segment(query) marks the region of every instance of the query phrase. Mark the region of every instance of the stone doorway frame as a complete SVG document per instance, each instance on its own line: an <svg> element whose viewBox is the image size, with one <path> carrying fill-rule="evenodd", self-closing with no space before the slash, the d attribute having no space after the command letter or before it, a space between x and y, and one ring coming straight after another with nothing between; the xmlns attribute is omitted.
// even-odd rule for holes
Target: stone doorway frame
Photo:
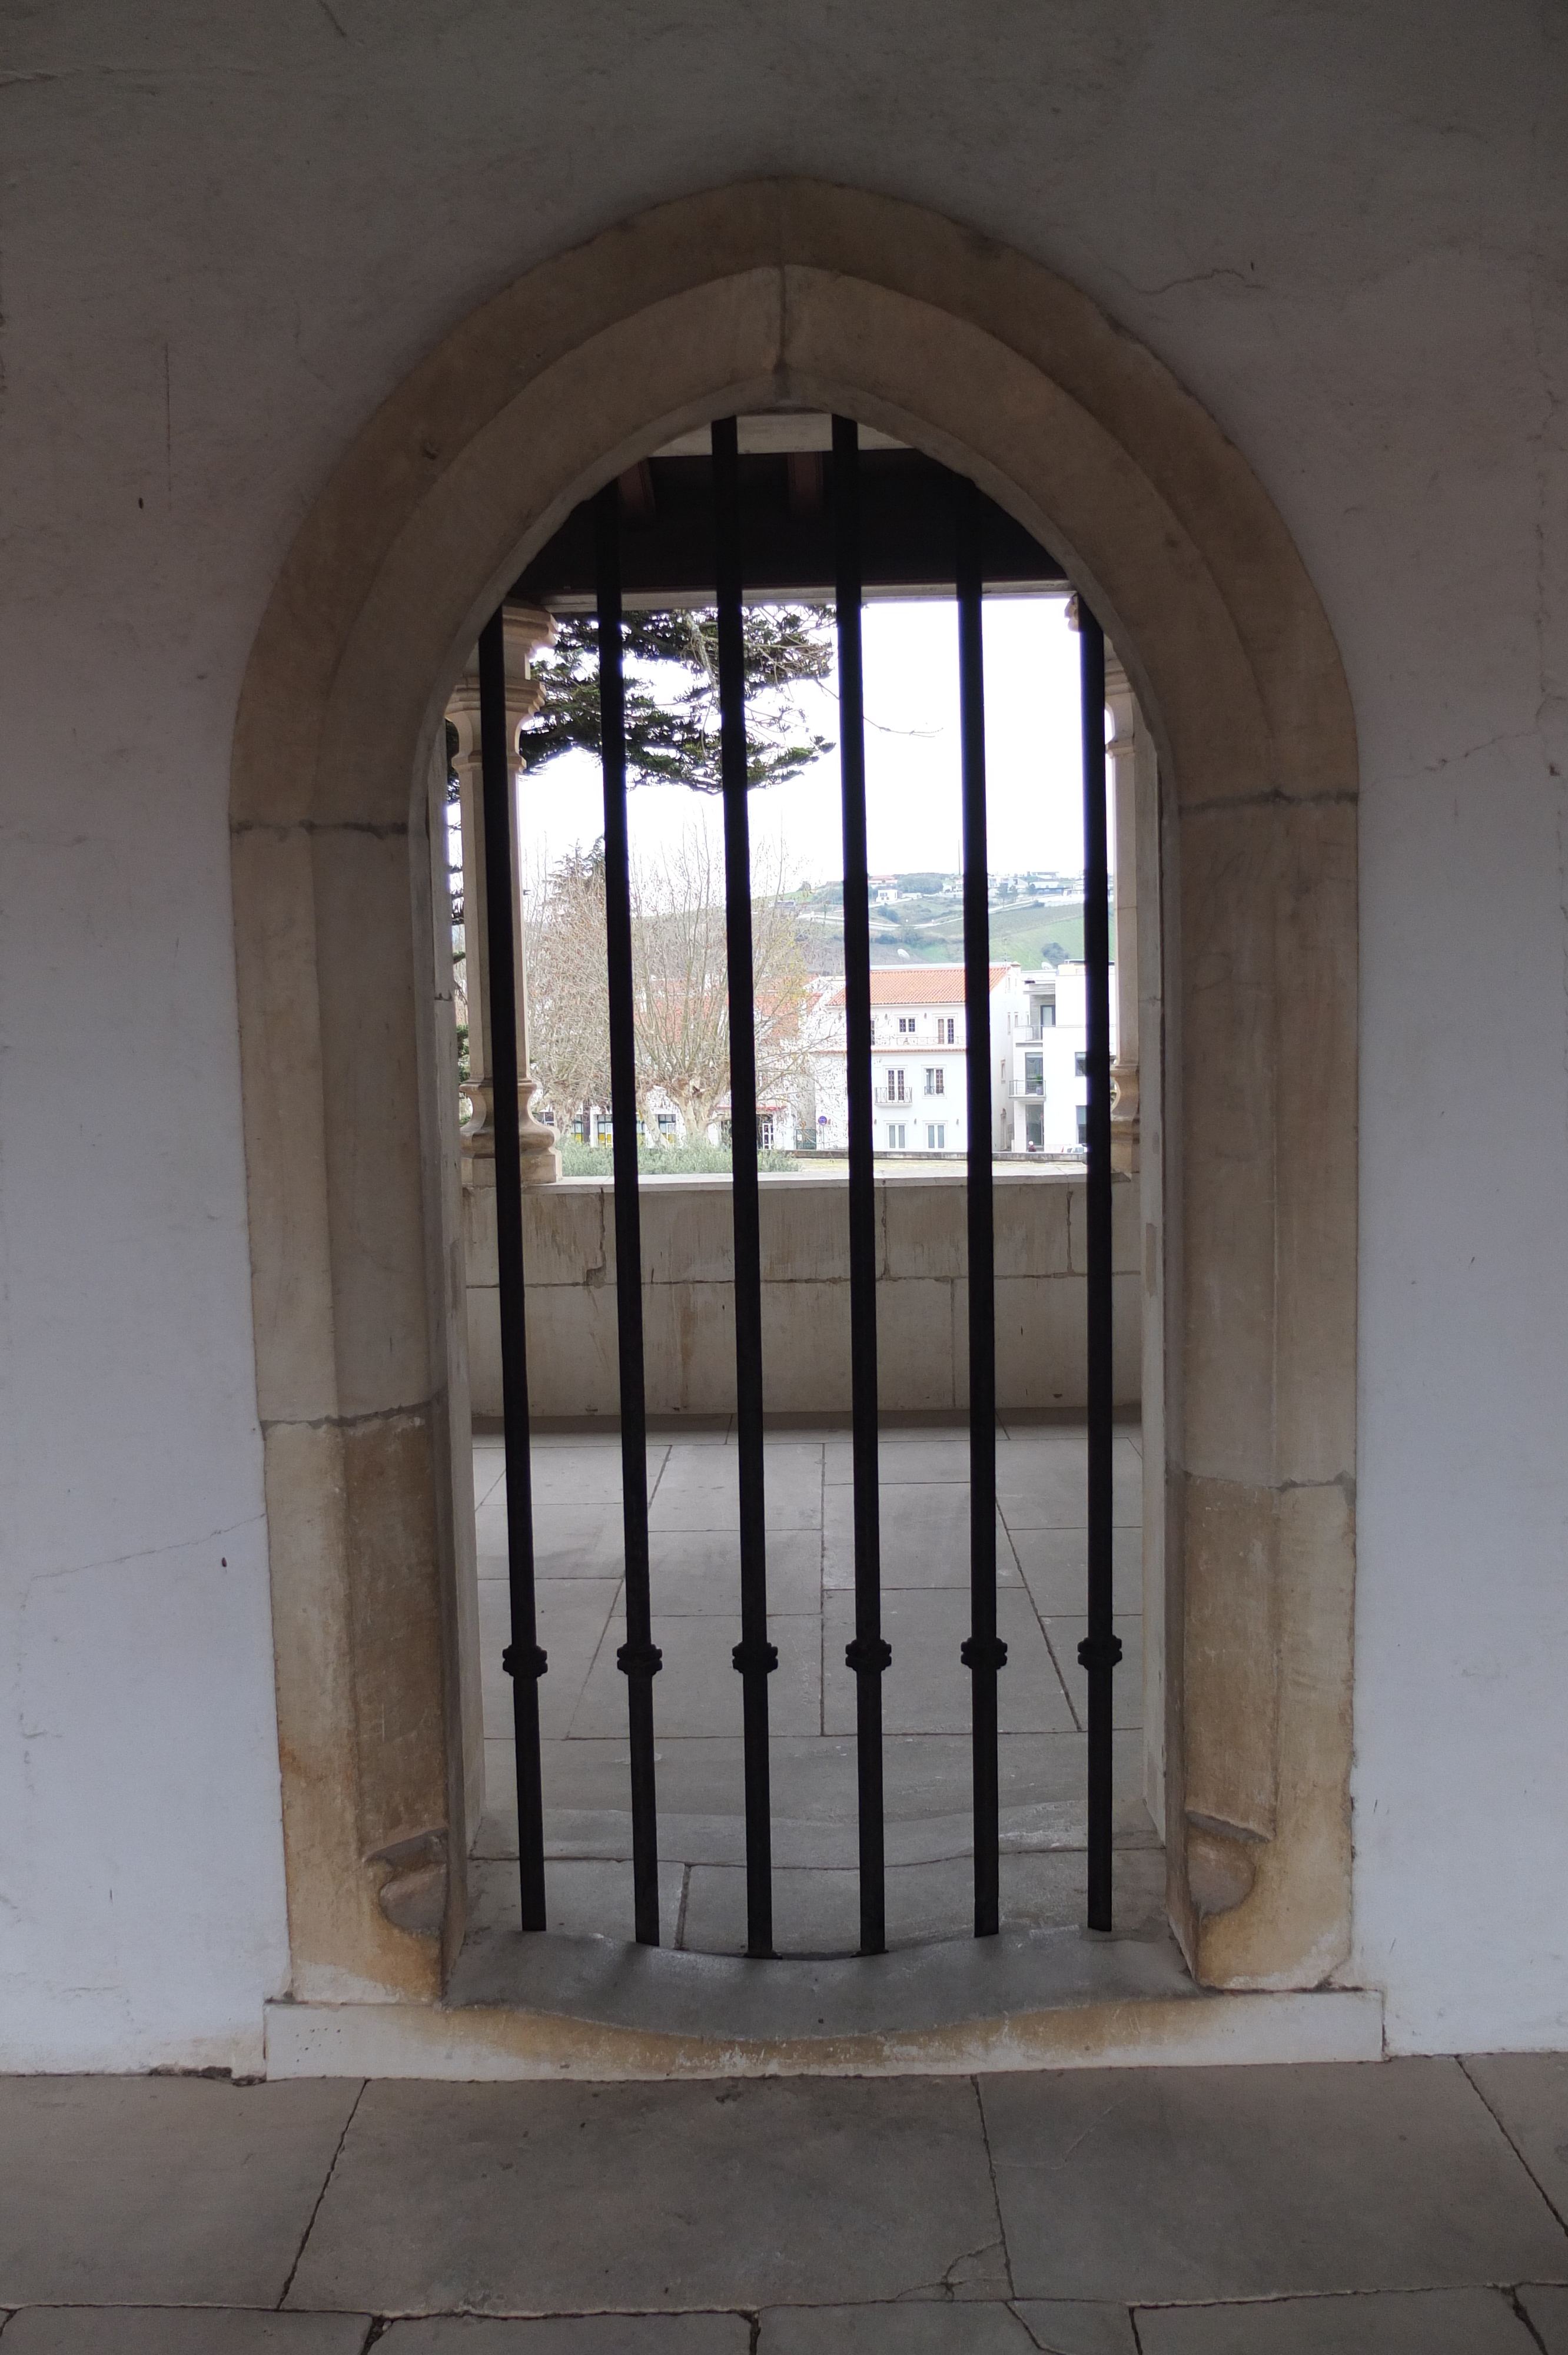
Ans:
<svg viewBox="0 0 1568 2355"><path fill-rule="evenodd" d="M253 646L236 720L231 825L259 1397L263 1427L292 1976L297 2001L434 2000L465 1931L467 1833L478 1796L476 1656L465 1597L466 1372L450 1028L438 1010L430 910L431 817L445 706L485 616L578 499L667 439L717 414L789 405L851 412L969 474L1068 563L1125 660L1160 759L1164 1042L1143 1041L1164 1103L1145 1105L1144 1168L1164 1195L1146 1231L1145 1290L1163 1334L1166 1826L1171 1920L1199 1981L1222 1988L1319 1987L1348 1955L1356 1351L1356 744L1348 689L1324 613L1280 518L1240 453L1159 361L1050 270L941 217L895 200L806 181L739 184L659 207L534 270L459 325L390 396L339 463L293 543Z"/></svg>

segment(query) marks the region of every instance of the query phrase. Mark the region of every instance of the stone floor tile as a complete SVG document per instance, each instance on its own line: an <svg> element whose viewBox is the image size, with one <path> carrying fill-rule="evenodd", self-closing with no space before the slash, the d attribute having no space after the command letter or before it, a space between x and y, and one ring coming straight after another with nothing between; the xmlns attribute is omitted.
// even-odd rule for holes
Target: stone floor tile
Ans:
<svg viewBox="0 0 1568 2355"><path fill-rule="evenodd" d="M372 2083L366 2087L292 2282L291 2307L361 2309L372 2290L382 2312L729 2308L801 2301L885 2300L937 2289L950 2270L999 2238L987 2154L973 2086L964 2080L794 2080L641 2085Z"/></svg>
<svg viewBox="0 0 1568 2355"><path fill-rule="evenodd" d="M969 1606L967 1590L930 1589L886 1593L884 1599L883 1630L893 1650L893 1664L883 1681L885 1725L888 1733L951 1735L969 1732L971 1708L969 1676L960 1660L960 1646L969 1631ZM998 1631L1009 1647L1009 1660L1000 1678L1000 1725L1004 1732L1070 1732L1074 1715L1027 1593L1021 1586L998 1591ZM853 1597L838 1592L825 1598L823 1721L827 1732L846 1735L855 1722L855 1678L844 1663L844 1646L853 1631Z"/></svg>
<svg viewBox="0 0 1568 2355"><path fill-rule="evenodd" d="M947 1735L888 1735L884 1749L885 1808L889 1823L965 1812L970 1805L970 1745L967 1721L961 1732ZM777 1817L830 1822L855 1788L855 1743L847 1735L779 1737L769 1745L772 1799ZM1000 1794L1003 1808L1083 1803L1083 1738L1068 1730L1052 1732L1004 1734L999 1743ZM658 1726L658 1795L661 1812L706 1814L740 1785L742 1750L738 1737L679 1737ZM624 1805L629 1758L623 1717L614 1734L546 1746L546 1806L594 1808ZM1117 1786L1135 1795L1141 1789L1141 1747L1133 1736L1117 1736L1115 1747ZM511 1761L495 1744L502 1789L511 1778Z"/></svg>
<svg viewBox="0 0 1568 2355"><path fill-rule="evenodd" d="M1506 2295L1491 2288L1475 2287L1293 2298L1269 2302L1138 2309L1137 2327L1143 2355L1536 2355L1529 2330L1517 2317Z"/></svg>
<svg viewBox="0 0 1568 2355"><path fill-rule="evenodd" d="M630 1942L636 1934L630 1850L630 1812L626 1813L626 1854L621 1859L546 1859L546 1920L550 1930L568 1935L600 1935ZM515 1859L475 1860L470 1874L470 1926L476 1930L518 1926L519 1884ZM683 1866L662 1855L659 1874L661 1924L665 1942L673 1943L683 1893Z"/></svg>
<svg viewBox="0 0 1568 2355"><path fill-rule="evenodd" d="M280 2298L359 2088L354 2082L322 2080L241 2086L201 2079L41 2076L0 2080L0 2306L122 2302L270 2306Z"/></svg>
<svg viewBox="0 0 1568 2355"><path fill-rule="evenodd" d="M1019 1529L1009 1530L1011 1549L1038 1611L1044 1615L1075 1615L1085 1612L1086 1594L1086 1529ZM1141 1614L1143 1572L1141 1528L1133 1525L1113 1530L1113 1595L1118 1614Z"/></svg>
<svg viewBox="0 0 1568 2355"><path fill-rule="evenodd" d="M1004 2302L991 2300L768 2308L761 2317L757 2355L1035 2355L1036 2340ZM1128 2339L1128 2355L1137 2355Z"/></svg>
<svg viewBox="0 0 1568 2355"><path fill-rule="evenodd" d="M1464 2057L1462 2065L1561 2219L1568 2222L1568 2053L1519 2053Z"/></svg>
<svg viewBox="0 0 1568 2355"><path fill-rule="evenodd" d="M1033 2346L1044 2355L1139 2355L1128 2310L1119 2305L1068 2301L1015 2300L1015 2310L1029 2329Z"/></svg>
<svg viewBox="0 0 1568 2355"><path fill-rule="evenodd" d="M1015 2285L1021 2296L1162 2302L1568 2278L1568 2241L1455 2062L1409 2059L1378 2065L1067 2073L1055 2076L994 2076L980 2081Z"/></svg>
<svg viewBox="0 0 1568 2355"><path fill-rule="evenodd" d="M887 1942L893 1949L971 1934L973 1906L972 1822L962 1824L960 1854L916 1865L890 1865L885 1874ZM849 1863L838 1868L774 1869L774 1934L777 1951L783 1955L853 1954L859 1939L859 1872ZM1085 1918L1086 1859L1082 1851L1003 1852L1000 1863L1001 1922L1044 1927L1082 1927ZM737 1955L746 1949L746 1875L738 1865L692 1869L682 1941L687 1951ZM1113 1863L1113 1903L1118 1935L1142 1937L1165 1935L1165 1865L1162 1851L1147 1849L1118 1852Z"/></svg>
<svg viewBox="0 0 1568 2355"><path fill-rule="evenodd" d="M738 1606L739 1559L736 1535L728 1531L654 1533L650 1540L650 1580L654 1614L667 1617L696 1615L711 1612L731 1613ZM821 1540L816 1529L773 1529L767 1538L767 1570L769 1613L773 1615L788 1616L820 1611L821 1589Z"/></svg>
<svg viewBox="0 0 1568 2355"><path fill-rule="evenodd" d="M738 1611L733 1615L652 1619L652 1639L663 1653L663 1666L654 1682L653 1703L656 1738L739 1734L742 1721L742 1684L731 1657L742 1631ZM779 1668L769 1678L769 1726L780 1735L807 1735L821 1730L821 1627L816 1615L770 1620L769 1634L779 1653ZM596 1738L622 1732L627 1718L625 1678L616 1664L616 1654L624 1637L624 1623L617 1619L608 1628L570 1724L571 1737Z"/></svg>
<svg viewBox="0 0 1568 2355"><path fill-rule="evenodd" d="M1531 2285L1520 2286L1517 2294L1546 2355L1568 2355L1568 2286L1540 2286Z"/></svg>
<svg viewBox="0 0 1568 2355"><path fill-rule="evenodd" d="M369 2315L282 2314L268 2310L201 2307L29 2307L17 2314L0 2339L8 2355L361 2355L372 2323Z"/></svg>
<svg viewBox="0 0 1568 2355"><path fill-rule="evenodd" d="M879 1488L881 1582L884 1591L950 1587L969 1591L969 1509L968 1480L933 1483L916 1482ZM851 1589L854 1582L853 1490L838 1487L828 1494L824 1505L824 1584L830 1589ZM999 1585L1021 1583L1021 1574L999 1515L997 1574Z"/></svg>
<svg viewBox="0 0 1568 2355"><path fill-rule="evenodd" d="M1142 1725L1142 1614L1116 1615L1113 1625L1123 1645L1123 1657L1112 1678L1113 1721L1119 1731L1135 1731ZM1051 1651L1079 1721L1086 1724L1088 1672L1079 1666L1077 1647L1087 1633L1086 1616L1047 1616L1043 1623Z"/></svg>
<svg viewBox="0 0 1568 2355"><path fill-rule="evenodd" d="M535 1445L530 1455L531 1487L534 1505L621 1504L622 1496L622 1466L619 1435L608 1435L596 1446L570 1450ZM665 1470L670 1450L666 1444L649 1440L646 1452L648 1493L652 1496ZM493 1501L504 1504L504 1491Z"/></svg>
<svg viewBox="0 0 1568 2355"><path fill-rule="evenodd" d="M843 1869L857 1862L856 1768L853 1742L843 1737L776 1743L772 1754L772 1846L778 1867ZM885 1744L886 1853L890 1867L969 1853L972 1826L969 1741L957 1737L903 1738ZM740 1743L712 1737L657 1742L660 1854L668 1859L706 1865L737 1864L745 1856ZM630 1852L629 1755L624 1742L576 1741L543 1745L546 1857L619 1859ZM1005 1853L1083 1849L1087 1833L1081 1736L1007 1736L1000 1746L1001 1846ZM511 1743L487 1743L490 1803L473 1851L480 1859L515 1859L517 1849ZM1132 1736L1117 1737L1114 1835L1118 1847L1159 1850L1160 1844L1141 1796L1142 1754Z"/></svg>
<svg viewBox="0 0 1568 2355"><path fill-rule="evenodd" d="M677 1439L671 1446L661 1486L668 1491L736 1487L738 1476L738 1446L734 1442L718 1450L694 1446ZM823 1441L800 1435L764 1437L765 1483L783 1491L797 1490L805 1493L821 1487L823 1455Z"/></svg>
<svg viewBox="0 0 1568 2355"><path fill-rule="evenodd" d="M619 1579L540 1578L535 1586L538 1639L548 1656L548 1671L539 1683L541 1734L547 1740L566 1735L622 1588ZM504 1579L482 1578L478 1582L483 1722L489 1738L510 1739L513 1729L513 1691L501 1660L511 1634L510 1589Z"/></svg>
<svg viewBox="0 0 1568 2355"><path fill-rule="evenodd" d="M476 1508L492 1499L504 1476L505 1464L504 1444L500 1441L476 1440L473 1445L473 1493Z"/></svg>
<svg viewBox="0 0 1568 2355"><path fill-rule="evenodd" d="M1079 1845L1085 1796L1083 1737L1069 1732L1003 1735L999 1743L999 1781L1004 1821L1013 1810L1020 1845ZM961 1735L888 1736L884 1746L885 1810L888 1824L921 1824L967 1813L970 1806L970 1746L967 1728ZM853 1737L779 1737L769 1745L774 1819L825 1827L853 1818L856 1780ZM657 1739L660 1816L711 1816L738 1805L742 1756L739 1738L672 1736L661 1726ZM623 1726L614 1736L544 1744L546 1808L593 1812L625 1806L630 1753ZM1131 1806L1141 1806L1142 1753L1136 1736L1115 1737L1115 1785ZM509 1739L486 1743L492 1809L509 1806L514 1773Z"/></svg>
<svg viewBox="0 0 1568 2355"><path fill-rule="evenodd" d="M998 1452L998 1497L1009 1526L1015 1529L1083 1526L1086 1520L1086 1447L1080 1440L1072 1446L1036 1446L1026 1441L1015 1441ZM1119 1525L1135 1525L1141 1519L1142 1468L1138 1457L1119 1449L1113 1463L1113 1520Z"/></svg>
<svg viewBox="0 0 1568 2355"><path fill-rule="evenodd" d="M883 1485L896 1485L906 1480L926 1483L957 1481L968 1483L971 1455L967 1434L938 1429L883 1435L879 1444L879 1479ZM853 1445L848 1434L824 1448L824 1482L831 1487L853 1484Z"/></svg>
<svg viewBox="0 0 1568 2355"><path fill-rule="evenodd" d="M733 1477L719 1485L670 1484L662 1481L650 1504L650 1531L738 1532L738 1493ZM822 1494L820 1478L764 1481L764 1516L767 1530L820 1529L821 1519ZM734 1462L726 1455L726 1466Z"/></svg>
<svg viewBox="0 0 1568 2355"><path fill-rule="evenodd" d="M534 1524L536 1572L541 1579L620 1577L623 1564L623 1521L620 1504L535 1504ZM477 1546L482 1577L489 1561L492 1575L505 1575L507 1534L504 1504L491 1503L476 1514Z"/></svg>
<svg viewBox="0 0 1568 2355"><path fill-rule="evenodd" d="M677 2315L593 2315L506 2320L471 2318L434 2318L397 2321L376 2346L388 2355L748 2355L752 2338L749 2319L739 2314L698 2313Z"/></svg>

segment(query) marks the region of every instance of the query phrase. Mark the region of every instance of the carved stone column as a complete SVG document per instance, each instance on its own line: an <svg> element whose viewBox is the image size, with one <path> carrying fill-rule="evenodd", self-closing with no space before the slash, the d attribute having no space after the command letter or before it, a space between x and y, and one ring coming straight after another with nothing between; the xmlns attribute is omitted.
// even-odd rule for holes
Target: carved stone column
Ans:
<svg viewBox="0 0 1568 2355"><path fill-rule="evenodd" d="M1117 1052L1112 1070L1111 1156L1113 1171L1135 1174L1140 1167L1138 912L1137 909L1137 800L1135 765L1139 749L1140 714L1124 666L1108 645L1106 650L1106 703L1113 723L1107 747L1115 847L1114 897L1116 949Z"/></svg>
<svg viewBox="0 0 1568 2355"><path fill-rule="evenodd" d="M453 762L460 788L465 926L465 989L468 1015L469 1079L462 1089L473 1110L462 1131L464 1185L493 1187L494 1147L488 945L483 917L486 886L482 827L478 655L447 706L447 716L459 736ZM521 1175L524 1187L553 1184L561 1175L556 1133L535 1118L531 1106L539 1084L531 1074L520 870L515 824L513 830L513 899L518 1042ZM543 608L509 605L503 610L509 757L515 761L518 730L538 705L542 691L530 674L531 656L539 645L554 643L554 618Z"/></svg>

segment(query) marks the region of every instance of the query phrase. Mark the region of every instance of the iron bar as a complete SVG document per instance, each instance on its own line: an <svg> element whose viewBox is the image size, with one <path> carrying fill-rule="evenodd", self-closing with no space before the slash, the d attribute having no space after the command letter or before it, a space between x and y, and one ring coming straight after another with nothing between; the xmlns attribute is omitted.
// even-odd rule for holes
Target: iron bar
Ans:
<svg viewBox="0 0 1568 2355"><path fill-rule="evenodd" d="M1078 600L1085 855L1084 933L1086 990L1087 1164L1087 1634L1077 1651L1087 1678L1088 1927L1107 1933L1112 1928L1112 1778L1113 1674L1123 1649L1115 1633L1112 1540L1113 1332L1108 858L1105 731L1105 643L1102 630L1080 596Z"/></svg>
<svg viewBox="0 0 1568 2355"><path fill-rule="evenodd" d="M844 1657L856 1677L856 1706L861 1953L882 1953L885 1947L885 1914L882 1677L893 1657L881 1625L875 1233L868 852L865 798L858 426L853 420L835 416L832 423L843 857L843 922L846 1016L855 1630Z"/></svg>
<svg viewBox="0 0 1568 2355"><path fill-rule="evenodd" d="M755 1029L747 794L748 786L736 420L715 421L712 434L715 537L720 738L726 857L726 913L730 1081L741 1607L742 1633L732 1661L742 1678L748 1956L766 1957L773 1953L768 1678L778 1665L778 1650L768 1639L764 1487L762 1332Z"/></svg>
<svg viewBox="0 0 1568 2355"><path fill-rule="evenodd" d="M963 862L962 892L965 980L970 1570L970 1632L960 1651L971 1680L975 1934L996 1934L1000 1925L998 1674L1007 1660L1007 1646L997 1634L995 1328L989 896L980 517L980 493L971 481L959 477L956 491Z"/></svg>
<svg viewBox="0 0 1568 2355"><path fill-rule="evenodd" d="M635 1939L656 1947L660 1937L652 1680L663 1664L652 1633L648 1518L645 1387L636 1092L632 943L630 886L618 486L613 481L596 498L598 617L614 1199L626 1629L616 1660L628 1683Z"/></svg>
<svg viewBox="0 0 1568 2355"><path fill-rule="evenodd" d="M538 1686L548 1662L537 1642L522 1229L516 971L514 901L512 748L507 719L503 616L499 608L480 634L479 649L482 824L490 1006L510 1613L510 1640L503 1654L503 1667L512 1680L518 1807L521 1926L526 1932L546 1927Z"/></svg>

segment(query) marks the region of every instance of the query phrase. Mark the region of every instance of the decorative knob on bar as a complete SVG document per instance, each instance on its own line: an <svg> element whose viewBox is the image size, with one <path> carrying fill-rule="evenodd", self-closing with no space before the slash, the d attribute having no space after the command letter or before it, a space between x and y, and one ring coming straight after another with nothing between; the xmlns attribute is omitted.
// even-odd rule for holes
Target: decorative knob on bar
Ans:
<svg viewBox="0 0 1568 2355"><path fill-rule="evenodd" d="M1088 1636L1081 1640L1077 1647L1077 1657L1080 1666L1089 1672L1100 1668L1114 1668L1123 1659L1123 1646L1120 1638L1113 1635L1102 1644Z"/></svg>
<svg viewBox="0 0 1568 2355"><path fill-rule="evenodd" d="M963 1665L971 1670L980 1669L999 1670L1008 1663L1008 1646L1004 1640L995 1636L984 1637L971 1636L965 1639L960 1648L960 1658Z"/></svg>
<svg viewBox="0 0 1568 2355"><path fill-rule="evenodd" d="M866 1672L881 1673L890 1667L893 1656L891 1645L883 1637L863 1638L857 1636L845 1646L845 1664L858 1674Z"/></svg>
<svg viewBox="0 0 1568 2355"><path fill-rule="evenodd" d="M502 1653L502 1666L506 1675L514 1677L520 1673L532 1674L535 1679L547 1673L547 1656L545 1650L535 1644L531 1648L531 1658L525 1647L509 1644Z"/></svg>
<svg viewBox="0 0 1568 2355"><path fill-rule="evenodd" d="M749 1644L744 1641L736 1645L732 1653L732 1663L736 1671L744 1675L749 1672L773 1673L779 1666L778 1647L770 1642Z"/></svg>
<svg viewBox="0 0 1568 2355"><path fill-rule="evenodd" d="M662 1668L662 1655L660 1647L651 1643L642 1645L627 1642L620 1647L617 1654L617 1667L626 1677L650 1679Z"/></svg>

